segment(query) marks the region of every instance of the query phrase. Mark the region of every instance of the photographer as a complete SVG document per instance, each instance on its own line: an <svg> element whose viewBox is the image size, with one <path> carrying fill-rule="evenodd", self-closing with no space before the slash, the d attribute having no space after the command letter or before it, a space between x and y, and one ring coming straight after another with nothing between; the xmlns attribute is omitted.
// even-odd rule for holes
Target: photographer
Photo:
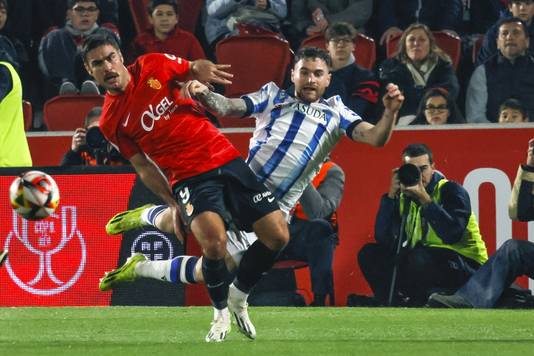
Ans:
<svg viewBox="0 0 534 356"><path fill-rule="evenodd" d="M60 166L81 165L87 165L91 166L102 165L126 165L128 161L124 160L120 155L104 138L98 127L99 120L102 112L102 108L98 106L91 109L87 115L84 122L84 127L76 129L72 139L71 149L65 153Z"/></svg>
<svg viewBox="0 0 534 356"><path fill-rule="evenodd" d="M487 252L474 215L471 210L469 195L463 187L455 182L449 181L435 169L431 150L425 144L411 144L405 148L402 154L403 166L393 171L389 192L382 197L375 224L375 238L377 243L366 244L358 254L359 266L380 304L387 304L392 282L393 269L396 269L396 286L393 301L393 305L423 306L426 302L429 294L438 290L455 290L463 284L477 268L487 260ZM397 256L396 246L399 236L402 240L402 247ZM405 228L401 232L401 224Z"/></svg>

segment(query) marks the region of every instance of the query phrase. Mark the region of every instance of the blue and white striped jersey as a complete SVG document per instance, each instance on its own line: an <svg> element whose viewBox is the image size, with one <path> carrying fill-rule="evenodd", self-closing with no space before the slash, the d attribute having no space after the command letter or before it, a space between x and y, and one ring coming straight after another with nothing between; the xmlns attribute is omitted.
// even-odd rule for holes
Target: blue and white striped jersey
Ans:
<svg viewBox="0 0 534 356"><path fill-rule="evenodd" d="M278 198L281 210L287 213L293 208L303 191L315 176L324 160L344 134L349 134L354 127L362 121L361 117L345 106L339 96L323 99L316 103L305 103L291 96L272 82L265 85L257 92L243 96L248 108L247 116L256 117L256 127L250 142L247 162L258 177L274 194Z"/></svg>

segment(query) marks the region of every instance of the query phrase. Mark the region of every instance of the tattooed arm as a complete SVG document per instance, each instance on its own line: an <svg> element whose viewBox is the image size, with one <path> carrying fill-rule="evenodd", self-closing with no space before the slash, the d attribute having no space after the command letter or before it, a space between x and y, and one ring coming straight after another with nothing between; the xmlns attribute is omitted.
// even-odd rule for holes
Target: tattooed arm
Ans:
<svg viewBox="0 0 534 356"><path fill-rule="evenodd" d="M230 116L243 117L247 112L247 107L245 101L240 98L227 98L222 95L210 91L206 85L194 80L186 83L186 88L188 93L191 97L195 97L209 110L221 116Z"/></svg>

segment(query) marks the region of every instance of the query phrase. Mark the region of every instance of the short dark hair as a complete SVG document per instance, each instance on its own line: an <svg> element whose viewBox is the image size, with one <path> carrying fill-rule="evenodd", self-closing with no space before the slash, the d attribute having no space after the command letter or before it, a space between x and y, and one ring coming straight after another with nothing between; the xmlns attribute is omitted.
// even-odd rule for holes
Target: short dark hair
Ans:
<svg viewBox="0 0 534 356"><path fill-rule="evenodd" d="M82 2L94 2L96 6L96 7L100 8L100 5L99 0L68 0L67 6L68 9L72 9L77 3Z"/></svg>
<svg viewBox="0 0 534 356"><path fill-rule="evenodd" d="M317 58L322 60L326 63L329 68L332 66L332 62L330 57L328 53L323 49L318 48L314 47L306 47L299 49L296 55L295 56L295 63L296 63L301 60L306 59L315 59Z"/></svg>
<svg viewBox="0 0 534 356"><path fill-rule="evenodd" d="M533 0L509 0L508 3L508 5L511 5L513 3L525 3L529 4L533 2Z"/></svg>
<svg viewBox="0 0 534 356"><path fill-rule="evenodd" d="M106 45L110 45L120 51L120 48L116 40L111 36L107 34L94 34L87 37L82 45L81 54L84 63L87 63L87 54L92 50L98 47Z"/></svg>
<svg viewBox="0 0 534 356"><path fill-rule="evenodd" d="M447 120L447 124L459 124L466 123L466 121L454 99L452 95L450 95L449 91L444 88L440 87L434 87L427 90L421 99L416 113L416 118L409 125L424 125L428 124L426 119L425 112L426 104L429 98L441 96L446 100L448 111L449 109L449 116Z"/></svg>
<svg viewBox="0 0 534 356"><path fill-rule="evenodd" d="M519 23L521 26L523 30L526 37L529 38L529 32L527 24L524 21L517 17L504 17L506 18L502 18L497 22L496 26L498 35L500 33L500 29L502 25L512 23Z"/></svg>
<svg viewBox="0 0 534 356"><path fill-rule="evenodd" d="M102 107L100 106L96 106L92 108L87 114L84 121L84 127L87 128L89 124L93 122L97 116L99 120L102 113Z"/></svg>
<svg viewBox="0 0 534 356"><path fill-rule="evenodd" d="M350 23L344 22L335 22L326 29L325 34L325 40L328 42L333 39L343 36L348 36L352 39L356 38L357 32L355 29Z"/></svg>
<svg viewBox="0 0 534 356"><path fill-rule="evenodd" d="M402 154L402 158L409 157L417 157L422 156L426 154L428 155L430 164L434 163L433 162L433 155L431 150L426 144L422 143L416 143L408 145L403 151Z"/></svg>
<svg viewBox="0 0 534 356"><path fill-rule="evenodd" d="M176 0L152 0L148 2L147 10L150 15L154 11L157 6L164 5L168 5L172 6L176 14L180 13L179 12L179 6Z"/></svg>
<svg viewBox="0 0 534 356"><path fill-rule="evenodd" d="M525 107L521 101L517 99L513 98L508 98L500 105L499 110L499 114L502 110L506 109L510 109L519 111L525 118L528 117L528 114Z"/></svg>
<svg viewBox="0 0 534 356"><path fill-rule="evenodd" d="M7 0L0 0L0 9L6 9L4 10L8 11L8 5Z"/></svg>

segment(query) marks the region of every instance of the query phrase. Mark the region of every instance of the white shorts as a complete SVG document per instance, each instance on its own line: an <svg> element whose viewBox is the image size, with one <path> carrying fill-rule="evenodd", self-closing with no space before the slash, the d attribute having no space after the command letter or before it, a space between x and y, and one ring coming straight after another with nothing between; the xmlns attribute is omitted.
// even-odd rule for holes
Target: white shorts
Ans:
<svg viewBox="0 0 534 356"><path fill-rule="evenodd" d="M257 239L257 237L254 232L247 233L249 232L240 231L237 233L233 231L227 231L227 250L229 254L232 258L237 266L239 266L240 261L244 253Z"/></svg>

